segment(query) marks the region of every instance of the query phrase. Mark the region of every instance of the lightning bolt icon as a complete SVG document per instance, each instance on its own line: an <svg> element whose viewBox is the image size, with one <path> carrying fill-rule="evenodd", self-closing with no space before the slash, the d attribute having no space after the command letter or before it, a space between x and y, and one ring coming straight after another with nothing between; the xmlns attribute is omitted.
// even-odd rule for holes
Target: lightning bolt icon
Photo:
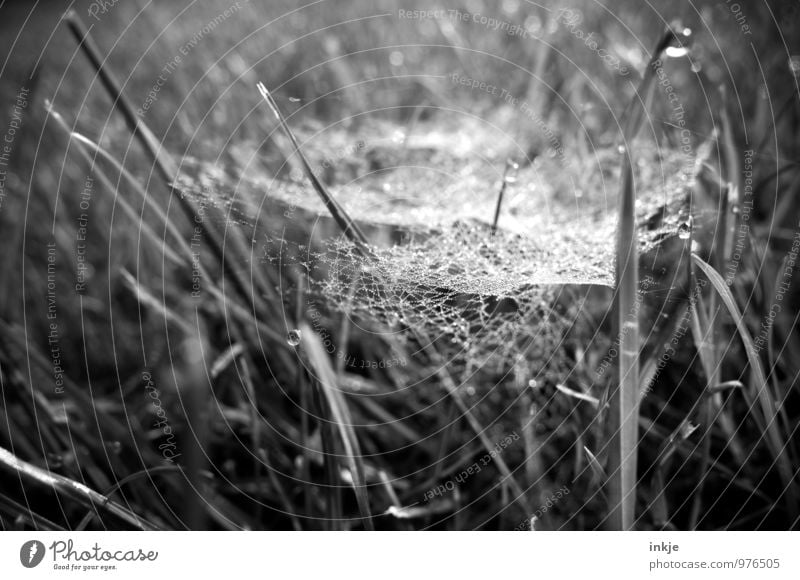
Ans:
<svg viewBox="0 0 800 580"><path fill-rule="evenodd" d="M29 557L29 562L30 564L33 560L38 551L38 545L35 543L33 543L30 548Z"/></svg>

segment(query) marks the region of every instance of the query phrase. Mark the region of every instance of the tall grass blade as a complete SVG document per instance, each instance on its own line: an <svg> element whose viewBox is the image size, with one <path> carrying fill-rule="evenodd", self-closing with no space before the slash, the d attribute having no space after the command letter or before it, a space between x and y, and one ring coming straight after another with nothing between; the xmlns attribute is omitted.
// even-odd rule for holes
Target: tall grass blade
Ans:
<svg viewBox="0 0 800 580"><path fill-rule="evenodd" d="M789 456L787 444L779 432L779 414L772 397L764 371L753 341L742 314L737 305L733 296L720 274L694 253L691 258L704 273L724 304L735 323L739 335L743 343L753 379L753 390L759 404L760 415L767 444L773 456L784 487L787 506L791 513L796 513L798 508L798 490L794 478L793 462Z"/></svg>
<svg viewBox="0 0 800 580"><path fill-rule="evenodd" d="M734 243L739 221L740 210L744 200L744 180L737 150L734 140L733 126L728 109L727 95L723 87L721 91L722 99L721 121L722 125L722 142L727 174L727 195L722 204L722 213L720 221L724 226L723 239L719 241L723 253L717 266L722 272L727 267L728 261L732 258L734 251Z"/></svg>
<svg viewBox="0 0 800 580"><path fill-rule="evenodd" d="M448 371L442 358L430 341L420 330L416 330L415 334L418 342L433 360L436 374L461 413L479 439L486 452L493 456L493 460L504 478L504 482L510 487L515 496L514 500L528 513L532 512L531 507L522 488L519 484L502 456L493 452L494 445L486 434L486 430L472 412L469 406L462 396L457 384Z"/></svg>
<svg viewBox="0 0 800 580"><path fill-rule="evenodd" d="M159 141L149 128L140 120L133 105L122 92L120 83L109 67L105 65L106 60L91 37L89 31L74 10L70 10L67 14L65 19L76 40L97 72L103 85L112 98L114 107L119 110L130 130L138 137L145 148L154 161L157 169L166 182L170 182L175 178L177 170L170 157L166 155Z"/></svg>
<svg viewBox="0 0 800 580"><path fill-rule="evenodd" d="M79 482L36 466L20 459L4 448L0 447L0 469L29 484L33 484L50 489L95 510L102 511L136 529L154 531L157 527L129 510Z"/></svg>
<svg viewBox="0 0 800 580"><path fill-rule="evenodd" d="M310 367L315 373L331 415L330 420L334 422L345 451L347 465L352 477L354 490L365 528L370 530L374 528L371 517L367 492L364 464L361 455L359 443L352 425L351 415L342 391L338 388L335 372L318 335L306 323L301 323L300 328L302 344L301 351L307 356Z"/></svg>
<svg viewBox="0 0 800 580"><path fill-rule="evenodd" d="M623 133L621 184L616 254L615 303L615 333L619 338L619 357L618 384L611 393L609 418L610 434L608 461L609 485L609 522L612 528L618 530L632 530L635 519L638 435L639 365L638 286L638 242L635 209L636 195L630 149L645 120L645 115L655 87L656 70L661 53L672 44L681 41L678 33L670 28L656 46L635 96L626 111Z"/></svg>
<svg viewBox="0 0 800 580"><path fill-rule="evenodd" d="M358 252L363 255L369 255L367 239L358 226L343 209L318 178L304 154L300 148L299 143L274 99L263 83L259 82L257 88L277 119L281 127L291 142L293 147L299 158L306 175L325 206L344 234L355 246Z"/></svg>
<svg viewBox="0 0 800 580"><path fill-rule="evenodd" d="M501 186L498 194L495 212L491 230L492 236L496 233L505 192L509 183L513 183L516 179L515 175L516 171L519 166L512 159L508 159L504 169Z"/></svg>
<svg viewBox="0 0 800 580"><path fill-rule="evenodd" d="M138 117L133 106L122 91L120 83L109 68L86 27L74 11L70 10L66 17L68 26L95 69L115 108L119 110L132 134L138 139L164 182L169 186L171 193L178 193L178 204L190 222L195 223L195 219L200 213L190 198L182 193L173 183L178 174L178 169L172 158L146 124ZM208 220L204 220L196 226L201 227L212 252L230 278L236 291L245 303L256 309L256 299L262 292L270 296L274 296L274 285L270 283L262 269L257 268L251 269L252 284L248 285L241 275L233 266L233 262L226 258L224 250L226 240L231 247L231 251L240 260L244 260L250 253L238 230L232 230L230 235L222 236L208 224ZM277 315L273 311L268 315ZM279 345L286 344L280 340Z"/></svg>

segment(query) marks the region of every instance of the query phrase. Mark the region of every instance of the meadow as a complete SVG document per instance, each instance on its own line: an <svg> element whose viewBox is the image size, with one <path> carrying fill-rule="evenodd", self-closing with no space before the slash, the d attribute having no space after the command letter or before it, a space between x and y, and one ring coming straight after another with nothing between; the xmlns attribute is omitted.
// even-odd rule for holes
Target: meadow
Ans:
<svg viewBox="0 0 800 580"><path fill-rule="evenodd" d="M7 530L149 529L348 530L791 530L800 526L798 266L800 215L799 1L697 2L450 0L441 2L332 0L307 2L94 0L62 4L0 4L4 55L0 73L0 237L0 525Z"/></svg>

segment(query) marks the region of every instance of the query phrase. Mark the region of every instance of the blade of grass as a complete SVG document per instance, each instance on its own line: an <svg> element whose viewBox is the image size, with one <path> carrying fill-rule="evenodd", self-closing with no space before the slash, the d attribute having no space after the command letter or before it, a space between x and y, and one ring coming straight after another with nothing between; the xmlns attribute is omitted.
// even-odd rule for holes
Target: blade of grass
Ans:
<svg viewBox="0 0 800 580"><path fill-rule="evenodd" d="M38 531L65 531L65 529L57 524L33 511L28 507L22 505L1 493L0 494L0 513L4 513L7 517L28 522L31 527Z"/></svg>
<svg viewBox="0 0 800 580"><path fill-rule="evenodd" d="M281 127L290 140L294 149L300 160L307 177L329 212L346 237L352 242L361 255L369 255L367 239L358 226L343 209L318 178L301 149L295 136L272 96L263 83L259 82L257 88L277 119Z"/></svg>
<svg viewBox="0 0 800 580"><path fill-rule="evenodd" d="M791 513L797 513L798 505L798 490L794 478L793 462L789 456L787 446L779 431L779 414L777 409L752 338L733 296L720 274L694 253L691 258L704 273L724 304L735 323L739 335L743 343L754 383L752 389L760 405L759 409L765 432L762 437L766 437L766 441L775 462L784 487L787 506Z"/></svg>
<svg viewBox="0 0 800 580"><path fill-rule="evenodd" d="M513 183L516 179L514 175L519 166L512 159L508 159L505 165L500 189L498 193L495 212L491 230L492 236L496 233L504 196L508 184ZM514 173L509 173L513 170Z"/></svg>
<svg viewBox="0 0 800 580"><path fill-rule="evenodd" d="M453 400L461 413L479 439L485 450L491 455L501 474L509 485L515 496L514 500L519 503L526 513L532 513L531 507L522 488L516 480L506 462L500 455L493 452L494 447L485 430L464 400L454 380L448 371L440 355L420 331L416 329L417 341L432 359L437 374L446 390Z"/></svg>
<svg viewBox="0 0 800 580"><path fill-rule="evenodd" d="M655 87L656 70L661 53L668 47L681 40L677 32L670 27L657 44L636 92L624 115L621 180L616 256L616 269L614 298L615 320L615 336L619 336L618 383L610 394L610 409L609 416L610 434L608 459L609 491L609 523L613 530L631 530L635 520L638 435L639 371L638 278L638 243L635 206L636 198L631 151L633 141L643 125ZM684 38L689 31L683 30Z"/></svg>
<svg viewBox="0 0 800 580"><path fill-rule="evenodd" d="M201 228L212 252L230 278L236 291L243 300L255 310L257 306L256 298L263 293L271 297L275 296L274 286L266 278L265 270L256 268L250 270L252 283L248 292L248 286L226 256L224 249L226 240L232 246L229 252L243 259L251 253L241 237L241 232L236 229L225 229L225 235L221 236L206 220L196 221L196 217L201 214L189 196L185 195L173 183L178 176L177 166L150 129L137 115L133 106L124 94L116 77L107 65L98 48L92 39L89 31L74 11L70 9L65 18L67 23L76 40L95 69L111 99L114 107L120 111L130 131L139 140L161 178L168 187L171 193L177 193L178 204L190 222ZM274 312L270 312L270 302L267 302L267 317L281 318ZM278 345L285 345L285 341L279 341Z"/></svg>
<svg viewBox="0 0 800 580"><path fill-rule="evenodd" d="M4 448L0 447L0 468L24 482L50 489L61 495L72 499L92 509L102 511L112 516L116 519L136 529L151 531L159 530L157 527L136 514L99 493L76 481L41 468L20 459Z"/></svg>
<svg viewBox="0 0 800 580"><path fill-rule="evenodd" d="M76 40L96 71L104 87L111 97L113 106L119 110L132 133L139 138L145 149L154 161L156 168L165 182L171 182L177 174L177 167L163 149L160 142L146 124L139 118L134 107L128 98L122 93L120 83L114 74L106 64L106 60L95 43L85 25L74 10L70 10L65 17L68 26Z"/></svg>
<svg viewBox="0 0 800 580"><path fill-rule="evenodd" d="M154 466L131 474L121 479L112 486L105 490L104 495L109 497L118 491L127 484L146 477L152 481L152 475L161 472L173 472L182 473L182 467L178 465L171 465L167 466ZM75 528L75 531L83 531L96 516L95 511L89 511Z"/></svg>
<svg viewBox="0 0 800 580"><path fill-rule="evenodd" d="M298 352L307 357L308 367L314 370L330 414L330 420L335 424L341 442L344 447L345 459L352 476L354 490L365 528L369 530L374 529L370 511L366 485L364 465L349 409L343 394L337 385L335 372L318 335L306 323L301 323L300 328L302 342Z"/></svg>
<svg viewBox="0 0 800 580"><path fill-rule="evenodd" d="M98 178L110 194L114 195L115 203L119 203L125 213L132 221L140 226L146 237L153 242L154 247L160 248L169 259L175 264L183 263L175 251L156 234L148 223L141 219L141 216L122 195L118 195L119 189L96 163L96 159L88 151L92 151L109 162L129 183L135 183L134 190L138 192L141 188L131 174L125 169L106 151L90 139L71 129L61 115L46 102L47 110L51 118L55 120L58 127L62 129L77 146L81 155L90 166L92 171ZM151 197L145 194L143 198L150 208L160 212L160 208L156 206ZM180 243L183 239L173 227L170 231Z"/></svg>
<svg viewBox="0 0 800 580"><path fill-rule="evenodd" d="M739 157L734 140L733 126L728 109L727 94L723 86L721 89L722 101L721 120L722 128L721 132L725 162L727 170L727 179L728 185L726 198L723 200L721 221L724 225L723 238L720 244L723 253L721 262L717 264L719 271L724 271L734 252L734 240L740 219L741 211L735 211L735 208L741 209L744 198L744 178L740 166Z"/></svg>

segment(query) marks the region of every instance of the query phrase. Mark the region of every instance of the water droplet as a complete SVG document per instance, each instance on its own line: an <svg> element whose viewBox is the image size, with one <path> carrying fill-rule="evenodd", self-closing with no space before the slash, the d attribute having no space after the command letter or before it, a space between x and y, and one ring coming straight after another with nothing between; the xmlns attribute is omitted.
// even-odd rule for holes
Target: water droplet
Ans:
<svg viewBox="0 0 800 580"><path fill-rule="evenodd" d="M532 379L528 381L528 386L533 389L538 389L539 387L538 381L536 379Z"/></svg>
<svg viewBox="0 0 800 580"><path fill-rule="evenodd" d="M62 468L65 460L61 454L51 452L47 453L46 462L48 469L53 470Z"/></svg>
<svg viewBox="0 0 800 580"><path fill-rule="evenodd" d="M404 56L402 52L398 51L393 51L390 55L389 60L392 65L398 67L403 65L404 61Z"/></svg>
<svg viewBox="0 0 800 580"><path fill-rule="evenodd" d="M626 150L625 146L623 145L619 145L617 149L619 154L625 154Z"/></svg>
<svg viewBox="0 0 800 580"><path fill-rule="evenodd" d="M695 425L690 422L682 424L681 430L681 434L684 439L686 439L691 436L694 431L698 429L699 425Z"/></svg>
<svg viewBox="0 0 800 580"><path fill-rule="evenodd" d="M792 75L796 77L800 77L800 55L792 55L789 60L789 68Z"/></svg>
<svg viewBox="0 0 800 580"><path fill-rule="evenodd" d="M684 222L681 222L678 227L678 237L683 240L687 240L691 237L692 229L691 223L688 221Z"/></svg>
<svg viewBox="0 0 800 580"><path fill-rule="evenodd" d="M735 214L733 215L737 215L740 213L740 209L738 204L733 204L730 209L731 213Z"/></svg>
<svg viewBox="0 0 800 580"><path fill-rule="evenodd" d="M299 345L301 341L301 331L298 329L294 329L289 331L287 335L287 341L289 345L295 347Z"/></svg>
<svg viewBox="0 0 800 580"><path fill-rule="evenodd" d="M680 46L670 46L665 49L665 56L672 58L679 58L687 55L689 51L686 47Z"/></svg>

